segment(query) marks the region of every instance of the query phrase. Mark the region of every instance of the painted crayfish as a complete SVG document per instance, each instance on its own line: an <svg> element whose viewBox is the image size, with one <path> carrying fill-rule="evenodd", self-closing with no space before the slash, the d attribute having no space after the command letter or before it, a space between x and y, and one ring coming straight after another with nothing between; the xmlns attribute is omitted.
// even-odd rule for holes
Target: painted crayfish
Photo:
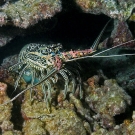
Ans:
<svg viewBox="0 0 135 135"><path fill-rule="evenodd" d="M44 100L48 103L51 98L51 82L56 83L59 77L58 76L59 73L63 78L65 83L64 86L64 97L66 97L68 89L69 79L68 75L69 76L72 76L73 90L73 94L75 91L75 79L72 74L72 73L69 69L65 68L65 63L69 61L71 61L77 58L77 59L88 55L94 52L94 50L92 49L82 50L63 52L62 49L62 45L60 44L61 43L48 45L44 44L38 44L32 43L27 45L20 51L18 63L9 68L11 69L9 70L20 70L19 75L15 83L15 89L17 88L20 78L22 77L26 78L27 77L29 73L31 77L29 80L31 82L31 86L29 89L39 84L41 84L44 95ZM82 97L81 90L80 91L80 97ZM25 90L21 92L21 93L27 90L27 89ZM46 87L47 85L47 89L46 91Z"/></svg>
<svg viewBox="0 0 135 135"><path fill-rule="evenodd" d="M42 86L42 90L44 94L44 99L46 103L50 102L51 96L51 86L52 82L55 83L58 81L59 77L60 74L64 80L64 97L66 97L68 90L69 80L69 76L71 76L73 84L73 89L72 93L75 93L75 89L76 83L75 77L73 77L72 73L69 69L65 67L66 63L72 61L89 57L102 57L98 55L104 52L103 50L102 52L92 55L95 52L101 36L107 24L101 32L96 41L92 46L90 49L83 50L69 51L66 52L62 50L62 46L60 43L56 44L39 44L33 43L29 44L22 48L19 55L18 63L9 68L12 71L20 70L19 75L15 83L15 89L17 88L20 78L26 75L30 74L31 78L30 77L29 81L31 84L31 86L22 91L8 102L6 103L8 103L14 100L20 95L26 91L31 89L36 86L40 84ZM82 91L80 88L79 93L80 97L82 97ZM108 51L110 49L108 49L104 51Z"/></svg>

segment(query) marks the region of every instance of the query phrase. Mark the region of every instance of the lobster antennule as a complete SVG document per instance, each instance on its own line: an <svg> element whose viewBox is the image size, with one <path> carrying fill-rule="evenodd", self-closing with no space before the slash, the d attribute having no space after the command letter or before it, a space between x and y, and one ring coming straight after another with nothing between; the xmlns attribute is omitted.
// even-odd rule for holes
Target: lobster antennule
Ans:
<svg viewBox="0 0 135 135"><path fill-rule="evenodd" d="M103 33L105 30L108 24L112 19L110 19L106 24L102 30L97 38L91 47L91 48L83 50L72 51L72 50L67 52L63 52L62 54L62 58L63 58L65 62L72 61L79 59L81 59L95 52L99 43L100 40L103 34Z"/></svg>
<svg viewBox="0 0 135 135"><path fill-rule="evenodd" d="M93 49L91 50L96 51L97 49L97 47L99 43L104 32L107 26L110 22L112 19L110 19L106 24L100 33L97 38L94 42L90 49Z"/></svg>

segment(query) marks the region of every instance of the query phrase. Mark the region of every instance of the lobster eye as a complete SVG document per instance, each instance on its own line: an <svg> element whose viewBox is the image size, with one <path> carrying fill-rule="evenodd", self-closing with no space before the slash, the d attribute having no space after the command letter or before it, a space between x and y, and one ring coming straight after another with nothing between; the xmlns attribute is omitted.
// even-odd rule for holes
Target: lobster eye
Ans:
<svg viewBox="0 0 135 135"><path fill-rule="evenodd" d="M52 54L50 55L55 56L55 53L53 52L50 53Z"/></svg>
<svg viewBox="0 0 135 135"><path fill-rule="evenodd" d="M31 75L31 71L29 70L25 70L24 73L24 75L30 76Z"/></svg>

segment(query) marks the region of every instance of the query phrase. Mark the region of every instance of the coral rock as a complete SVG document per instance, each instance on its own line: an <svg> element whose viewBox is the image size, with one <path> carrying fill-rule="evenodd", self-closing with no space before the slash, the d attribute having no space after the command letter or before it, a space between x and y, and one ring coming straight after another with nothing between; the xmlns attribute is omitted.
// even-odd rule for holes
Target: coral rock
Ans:
<svg viewBox="0 0 135 135"><path fill-rule="evenodd" d="M78 135L78 134L82 135L86 135L86 131L82 121L76 114L72 109L67 109L69 108L64 109L59 108L58 110L52 105L51 104L50 111L48 109L45 102L37 99L30 100L29 95L30 91L27 91L25 94L25 100L22 105L21 109L25 122L23 126L23 132L27 132L26 133L32 129L35 130L34 125L36 125L40 126L39 129L41 128L41 131L46 130L49 134L58 135ZM31 123L35 122L36 124L30 124L31 121ZM37 131L36 129L35 133ZM31 133L32 131L29 133ZM39 134L38 132L37 134Z"/></svg>
<svg viewBox="0 0 135 135"><path fill-rule="evenodd" d="M55 112L53 117L47 120L47 119L45 120L46 126L47 131L51 134L56 135L79 135L77 134L82 135L86 135L86 132L84 127L80 118L78 118L75 112L69 109L60 109Z"/></svg>
<svg viewBox="0 0 135 135"><path fill-rule="evenodd" d="M102 125L108 128L113 127L115 126L115 122L113 118L113 116L114 116L121 113L125 112L126 106L131 104L131 97L117 84L115 80L111 79L109 80L105 80L104 82L104 86L98 87L100 86L96 86L95 88L89 86L87 90L86 91L87 94L86 95L85 101L88 103L90 108L99 115L99 117L101 120Z"/></svg>
<svg viewBox="0 0 135 135"><path fill-rule="evenodd" d="M0 17L0 25L3 25L12 24L18 27L25 28L30 27L28 26L33 25L35 24L39 21L41 20L50 18L54 16L57 12L61 11L61 1L59 0L38 0L40 1L34 0L26 0L28 1L23 0L19 0L15 2L13 1L11 1L7 3L1 8Z"/></svg>
<svg viewBox="0 0 135 135"><path fill-rule="evenodd" d="M23 134L19 131L13 130L15 131L7 131L2 134L3 135L21 135Z"/></svg>
<svg viewBox="0 0 135 135"><path fill-rule="evenodd" d="M125 20L130 16L132 11L135 6L134 1L130 0L129 1L123 0L118 1L114 0L107 0L109 1L103 0L98 1L100 0L75 0L75 1L81 8L84 12L89 13L97 14L104 13L106 15L107 15L112 18L117 18L121 20Z"/></svg>
<svg viewBox="0 0 135 135"><path fill-rule="evenodd" d="M23 131L24 135L47 135L45 128L45 127L44 123L37 119L30 119L32 120L25 121L25 123L23 125Z"/></svg>
<svg viewBox="0 0 135 135"><path fill-rule="evenodd" d="M0 122L2 122L6 120L10 120L11 116L11 113L12 103L11 103L4 105L0 105ZM0 104L1 104L10 100L6 94L7 86L6 84L0 82Z"/></svg>

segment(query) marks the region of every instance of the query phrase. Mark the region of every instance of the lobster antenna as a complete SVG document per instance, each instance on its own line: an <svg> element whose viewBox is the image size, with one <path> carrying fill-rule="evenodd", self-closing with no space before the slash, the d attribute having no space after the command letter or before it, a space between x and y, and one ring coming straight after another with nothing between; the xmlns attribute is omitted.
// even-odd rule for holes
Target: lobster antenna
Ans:
<svg viewBox="0 0 135 135"><path fill-rule="evenodd" d="M111 50L118 47L126 44L131 42L135 41L135 39L131 40L126 42L113 47L112 47L100 52L93 55L91 56L96 56L103 53ZM125 53L125 55L126 55L126 54Z"/></svg>
<svg viewBox="0 0 135 135"><path fill-rule="evenodd" d="M94 50L95 51L96 50L102 36L107 26L112 19L110 19L106 24L100 33L97 38L94 42L90 49Z"/></svg>
<svg viewBox="0 0 135 135"><path fill-rule="evenodd" d="M87 58L95 58L106 57L110 58L108 57L114 57L127 56L131 56L135 55L135 54L122 54L118 55L120 54L116 55L109 55L103 56L98 54L102 54L113 49L121 46L128 43L135 41L135 39L133 40L131 40L129 41L118 45L107 49L93 55L80 57L72 59L66 60L66 62L75 61L75 60L79 60Z"/></svg>
<svg viewBox="0 0 135 135"><path fill-rule="evenodd" d="M7 104L13 101L22 94L26 91L33 88L34 87L40 84L46 80L51 76L57 72L59 70L55 68L53 68L42 80L32 86L29 87L25 89L15 96L15 97L8 101L2 104L0 104L0 106L3 105Z"/></svg>
<svg viewBox="0 0 135 135"><path fill-rule="evenodd" d="M134 56L135 54L119 54L121 55L117 54L119 55L112 55L104 56L100 55L96 56L98 55L94 56L87 56L84 58L102 58L103 57L104 58L115 57L128 56Z"/></svg>

